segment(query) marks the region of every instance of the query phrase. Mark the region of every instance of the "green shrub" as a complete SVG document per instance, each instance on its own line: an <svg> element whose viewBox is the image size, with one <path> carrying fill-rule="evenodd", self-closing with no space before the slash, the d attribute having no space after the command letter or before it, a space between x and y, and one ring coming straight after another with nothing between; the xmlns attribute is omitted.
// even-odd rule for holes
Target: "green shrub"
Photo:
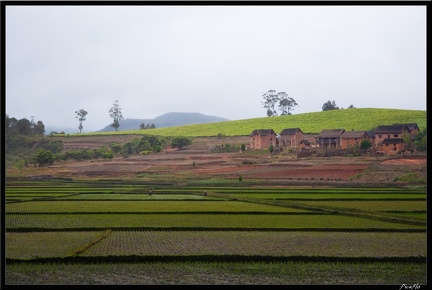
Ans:
<svg viewBox="0 0 432 290"><path fill-rule="evenodd" d="M423 129L425 130L420 131L416 138L414 142L415 148L419 151L426 151L427 149L427 128Z"/></svg>
<svg viewBox="0 0 432 290"><path fill-rule="evenodd" d="M54 163L54 159L53 155L50 151L42 149L39 149L36 153L35 158L34 160L39 167L48 166L53 164Z"/></svg>
<svg viewBox="0 0 432 290"><path fill-rule="evenodd" d="M44 149L49 151L52 153L58 153L62 151L64 147L63 142L60 140L49 140L45 138L42 138L41 140L36 143L36 148L39 149Z"/></svg>
<svg viewBox="0 0 432 290"><path fill-rule="evenodd" d="M172 140L171 145L171 147L174 148L182 149L184 147L191 144L192 142L192 140L190 138L186 137L176 137Z"/></svg>
<svg viewBox="0 0 432 290"><path fill-rule="evenodd" d="M116 154L120 153L122 148L122 145L118 143L111 143L110 146L113 153Z"/></svg>
<svg viewBox="0 0 432 290"><path fill-rule="evenodd" d="M404 182L421 183L426 183L426 179L420 176L416 173L407 173L394 179L394 182Z"/></svg>
<svg viewBox="0 0 432 290"><path fill-rule="evenodd" d="M102 157L105 159L111 159L113 158L113 154L112 151L107 151L103 153Z"/></svg>
<svg viewBox="0 0 432 290"><path fill-rule="evenodd" d="M158 153L161 152L162 148L160 145L156 145L153 147L153 151Z"/></svg>

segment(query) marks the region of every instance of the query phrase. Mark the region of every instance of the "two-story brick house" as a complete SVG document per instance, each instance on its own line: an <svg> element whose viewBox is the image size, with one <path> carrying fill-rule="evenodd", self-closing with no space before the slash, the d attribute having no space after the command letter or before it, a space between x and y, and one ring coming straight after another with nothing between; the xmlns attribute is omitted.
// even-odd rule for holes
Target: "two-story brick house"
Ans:
<svg viewBox="0 0 432 290"><path fill-rule="evenodd" d="M315 137L316 139L316 145L323 148L334 148L338 149L341 148L341 135L346 131L343 129L332 129L328 130L323 130Z"/></svg>
<svg viewBox="0 0 432 290"><path fill-rule="evenodd" d="M374 140L372 134L368 131L345 131L341 136L341 149L345 149L354 147L355 145L360 146L363 140L369 140L372 146L374 144Z"/></svg>
<svg viewBox="0 0 432 290"><path fill-rule="evenodd" d="M296 147L300 145L300 143L303 139L303 133L301 129L299 128L289 128L282 130L282 132L278 135L280 135L279 140L279 145L283 147Z"/></svg>
<svg viewBox="0 0 432 290"><path fill-rule="evenodd" d="M258 129L260 130L255 130L249 135L250 137L250 149L265 149L270 147L270 145L274 146L278 146L277 140L276 136L277 136L273 129Z"/></svg>
<svg viewBox="0 0 432 290"><path fill-rule="evenodd" d="M375 130L375 145L376 147L380 147L384 140L387 139L404 138L404 136L409 135L410 135L411 132L407 124L397 124L395 125L390 125L378 126Z"/></svg>

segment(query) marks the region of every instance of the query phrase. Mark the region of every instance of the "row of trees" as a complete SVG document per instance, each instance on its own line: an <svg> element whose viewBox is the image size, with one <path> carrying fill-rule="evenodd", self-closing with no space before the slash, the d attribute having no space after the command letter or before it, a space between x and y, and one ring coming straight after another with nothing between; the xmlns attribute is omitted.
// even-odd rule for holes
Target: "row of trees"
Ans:
<svg viewBox="0 0 432 290"><path fill-rule="evenodd" d="M111 144L110 148L103 147L94 149L70 150L63 152L64 146L62 140L53 140L44 136L44 126L41 120L36 123L27 119L16 120L18 119L9 117L6 113L5 118L5 150L7 163L21 169L25 166L31 164L42 167L51 165L55 162L65 162L69 160L77 161L102 158L107 159L113 158L114 154L121 154L124 158L131 154L146 154L152 152L160 152L162 147L169 142L172 148L176 148L180 149L191 144L192 140L186 137L176 137L172 138L153 136L144 136L133 140L124 144ZM80 123L84 121L87 114L83 109L77 112L80 119Z"/></svg>
<svg viewBox="0 0 432 290"><path fill-rule="evenodd" d="M153 129L157 127L152 123L153 124L148 124L146 125L143 123L140 124L140 129L144 130L145 129Z"/></svg>
<svg viewBox="0 0 432 290"><path fill-rule="evenodd" d="M16 167L27 166L32 163L36 167L42 167L51 165L55 162L66 162L70 160L74 161L89 160L102 158L107 159L113 159L113 151L103 146L102 148L91 149L71 150L64 152L57 152L55 153L50 150L39 148L29 159L23 159L16 163Z"/></svg>
<svg viewBox="0 0 432 290"><path fill-rule="evenodd" d="M5 159L5 164L6 166L14 164L22 156L29 156L34 148L40 148L40 146L50 146L53 144L47 144L42 142L38 142L38 140L43 140L44 137L45 127L42 121L34 122L33 119L29 120L25 118L19 120L13 117L9 117L6 113L4 127L5 133L4 137Z"/></svg>
<svg viewBox="0 0 432 290"><path fill-rule="evenodd" d="M42 121L38 121L35 123L33 119L29 120L25 118L18 120L14 117L10 118L6 113L5 122L5 136L16 135L39 136L43 136L45 131L45 127Z"/></svg>
<svg viewBox="0 0 432 290"><path fill-rule="evenodd" d="M298 104L293 98L289 97L286 92L277 92L274 90L270 90L263 94L263 100L262 102L263 108L267 109L267 117L277 116L278 114L277 110L279 110L281 115L291 115L293 110L295 106L298 106ZM322 111L333 110L341 109L336 105L336 103L333 99L333 101L328 100L328 101L324 103L322 107ZM352 104L347 108L356 108Z"/></svg>
<svg viewBox="0 0 432 290"><path fill-rule="evenodd" d="M45 146L41 146L33 155L16 163L15 166L22 169L22 166L27 166L32 163L36 167L42 167L51 165L55 162L66 162L70 160L75 161L98 159L100 158L107 159L112 159L115 154L120 154L125 158L133 154L147 154L153 152L159 153L168 140L169 139L156 136L144 136L122 144L116 143L112 143L109 148L103 146L99 148L91 149L70 150L65 152L60 152L59 148L49 147L45 144ZM171 140L171 147L181 149L186 146L191 144L191 139L186 137L176 137Z"/></svg>
<svg viewBox="0 0 432 290"><path fill-rule="evenodd" d="M336 110L340 109L336 104L335 100L332 101L328 100L328 101L324 103L322 107L322 111L335 110ZM352 104L348 107L348 109L355 108ZM344 108L340 108L342 109Z"/></svg>
<svg viewBox="0 0 432 290"><path fill-rule="evenodd" d="M111 149L114 154L120 154L125 158L132 154L147 154L151 152L155 152L158 153L162 150L162 146L166 146L166 144L170 144L171 148L176 148L181 149L191 144L192 140L187 137L177 137L171 138L147 135L140 138L135 139L123 144L113 143L111 145Z"/></svg>

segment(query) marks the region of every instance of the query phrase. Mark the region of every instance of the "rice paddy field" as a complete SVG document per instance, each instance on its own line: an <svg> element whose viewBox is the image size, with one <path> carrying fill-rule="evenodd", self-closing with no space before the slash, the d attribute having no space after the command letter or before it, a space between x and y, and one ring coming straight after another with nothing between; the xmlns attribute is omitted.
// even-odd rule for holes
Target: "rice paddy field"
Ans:
<svg viewBox="0 0 432 290"><path fill-rule="evenodd" d="M315 285L320 284L343 285L396 285L398 290L402 285L427 285L426 260L427 246L426 223L426 189L390 188L363 188L225 187L152 186L134 183L99 183L95 181L36 181L23 183L17 182L6 184L5 205L5 285L103 284L108 285L193 285Z"/></svg>

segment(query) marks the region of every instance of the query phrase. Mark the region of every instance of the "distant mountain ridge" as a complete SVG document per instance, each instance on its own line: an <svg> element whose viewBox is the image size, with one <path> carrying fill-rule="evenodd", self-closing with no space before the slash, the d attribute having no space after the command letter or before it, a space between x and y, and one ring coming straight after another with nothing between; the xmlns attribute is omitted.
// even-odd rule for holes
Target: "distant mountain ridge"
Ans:
<svg viewBox="0 0 432 290"><path fill-rule="evenodd" d="M149 125L154 124L156 128L161 128L194 124L201 124L217 122L228 121L230 120L221 117L205 115L200 113L174 112L171 112L159 116L153 119L125 119L120 121L120 126L117 131L130 130L136 130L140 129L140 126L143 122L145 126ZM106 132L115 131L114 127L110 127L111 123L104 128L96 132Z"/></svg>

